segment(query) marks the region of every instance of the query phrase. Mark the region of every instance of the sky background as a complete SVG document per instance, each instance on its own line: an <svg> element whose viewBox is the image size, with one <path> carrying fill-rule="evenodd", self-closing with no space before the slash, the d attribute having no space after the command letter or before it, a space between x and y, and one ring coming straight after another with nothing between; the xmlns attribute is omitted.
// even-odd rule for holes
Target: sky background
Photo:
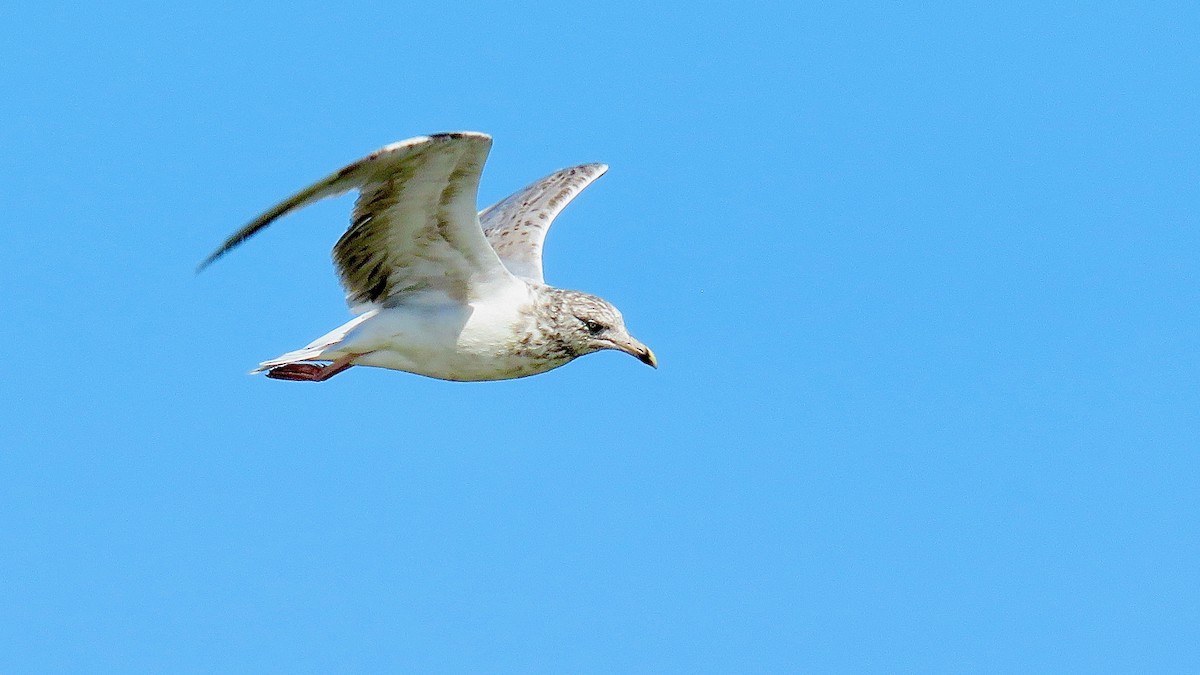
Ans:
<svg viewBox="0 0 1200 675"><path fill-rule="evenodd" d="M67 7L11 2L0 13L0 307L7 354L0 378L0 671L81 672L1194 672L1200 667L1200 358L1200 221L1200 11L1195 3L816 3L614 3L258 4L220 9L120 2ZM656 372L615 351L586 357L541 377L464 385L362 367L317 386L246 376L258 361L301 346L348 319L327 253L348 222L349 197L290 216L197 277L193 267L227 235L279 199L384 144L433 131L483 130L496 138L480 191L481 207L562 166L602 160L612 169L566 210L547 239L547 281L608 297L662 361Z"/></svg>

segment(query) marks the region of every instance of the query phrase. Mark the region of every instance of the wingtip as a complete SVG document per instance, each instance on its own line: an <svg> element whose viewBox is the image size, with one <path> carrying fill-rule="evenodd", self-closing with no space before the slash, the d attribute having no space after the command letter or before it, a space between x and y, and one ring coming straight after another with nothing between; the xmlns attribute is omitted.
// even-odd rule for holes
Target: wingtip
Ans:
<svg viewBox="0 0 1200 675"><path fill-rule="evenodd" d="M198 264L194 269L194 273L198 275L206 269L224 254L225 250L222 249L215 252L210 255Z"/></svg>
<svg viewBox="0 0 1200 675"><path fill-rule="evenodd" d="M462 130L464 131L453 131L430 134L429 138L435 140L452 140L471 139L491 142L493 140L490 135L482 132Z"/></svg>
<svg viewBox="0 0 1200 675"><path fill-rule="evenodd" d="M368 156L369 159L432 142L444 142L452 140L458 140L469 139L491 143L493 138L486 133L471 131L452 131L435 133L423 136L419 136L399 141L386 145ZM343 171L356 167L358 162L347 167Z"/></svg>

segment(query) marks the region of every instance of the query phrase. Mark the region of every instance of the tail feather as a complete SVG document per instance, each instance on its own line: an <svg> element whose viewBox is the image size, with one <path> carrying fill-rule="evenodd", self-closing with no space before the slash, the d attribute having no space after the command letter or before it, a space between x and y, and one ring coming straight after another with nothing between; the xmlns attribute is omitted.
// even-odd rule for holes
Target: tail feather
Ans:
<svg viewBox="0 0 1200 675"><path fill-rule="evenodd" d="M278 366L300 362L317 361L331 361L341 356L337 348L356 327L377 313L377 311L368 311L333 331L317 339L302 349L291 351L269 360L263 362L249 373L258 374Z"/></svg>
<svg viewBox="0 0 1200 675"><path fill-rule="evenodd" d="M275 358L260 363L258 367L250 371L250 374L256 374L261 373L277 366L301 362L320 360L332 360L327 358L322 358L321 354L325 351L327 346L332 346L332 344L320 347L308 347L283 354Z"/></svg>

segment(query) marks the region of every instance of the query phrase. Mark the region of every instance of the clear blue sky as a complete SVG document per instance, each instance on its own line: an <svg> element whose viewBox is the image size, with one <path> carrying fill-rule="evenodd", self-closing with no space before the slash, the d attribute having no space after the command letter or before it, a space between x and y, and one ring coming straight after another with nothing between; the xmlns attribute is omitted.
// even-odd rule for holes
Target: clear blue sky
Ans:
<svg viewBox="0 0 1200 675"><path fill-rule="evenodd" d="M66 9L21 2L5 8L0 53L0 285L6 355L0 378L0 670L7 672L744 672L1185 671L1200 666L1200 424L1199 365L1200 11L1194 3L953 3L916 6L674 3L404 6L390 3L259 5L218 10L121 3ZM260 360L300 346L348 317L327 256L351 206L344 198L289 217L198 277L192 269L226 235L278 199L381 145L419 134L462 128L496 137L480 195L485 204L558 167L599 160L613 168L566 211L548 238L547 279L610 298L662 361L656 372L617 352L590 356L544 376L494 384L449 384L385 370L356 369L319 386L245 375Z"/></svg>

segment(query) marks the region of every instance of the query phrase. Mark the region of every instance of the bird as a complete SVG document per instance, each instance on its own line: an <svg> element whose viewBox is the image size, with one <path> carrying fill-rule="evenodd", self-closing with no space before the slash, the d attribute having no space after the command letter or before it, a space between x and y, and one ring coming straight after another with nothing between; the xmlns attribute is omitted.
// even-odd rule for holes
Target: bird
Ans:
<svg viewBox="0 0 1200 675"><path fill-rule="evenodd" d="M493 138L481 132L463 131L421 136L390 144L337 171L270 208L227 239L196 268L201 271L281 217L323 199L358 190L349 227L333 247L332 256L354 318L302 348L265 361L252 371L277 380L322 382L356 365L391 369L449 381L495 381L536 375L557 368L583 355L603 350L620 350L657 369L655 352L631 335L618 308L596 295L547 285L543 278L542 249L548 228L566 205L609 168L602 163L582 164L552 173L478 213L476 199L481 175Z"/></svg>

